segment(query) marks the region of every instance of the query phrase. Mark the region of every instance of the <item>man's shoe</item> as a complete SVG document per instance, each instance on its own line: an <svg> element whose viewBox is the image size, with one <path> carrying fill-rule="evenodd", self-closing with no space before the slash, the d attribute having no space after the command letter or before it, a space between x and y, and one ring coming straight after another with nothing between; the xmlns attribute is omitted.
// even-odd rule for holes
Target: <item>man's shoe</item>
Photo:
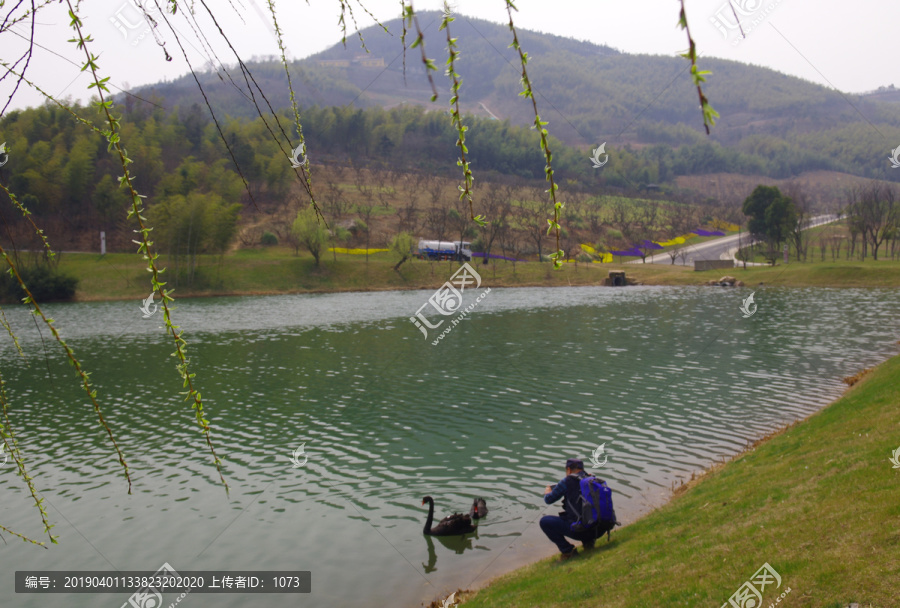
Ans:
<svg viewBox="0 0 900 608"><path fill-rule="evenodd" d="M577 556L577 549L573 548L570 552L566 553L561 553L560 557L560 561L565 561L573 557Z"/></svg>

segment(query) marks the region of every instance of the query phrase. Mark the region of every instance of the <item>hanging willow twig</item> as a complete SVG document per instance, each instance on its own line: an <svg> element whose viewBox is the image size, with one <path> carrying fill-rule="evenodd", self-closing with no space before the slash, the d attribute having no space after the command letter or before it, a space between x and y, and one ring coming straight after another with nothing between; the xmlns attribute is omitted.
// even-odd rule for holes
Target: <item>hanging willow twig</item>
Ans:
<svg viewBox="0 0 900 608"><path fill-rule="evenodd" d="M681 28L685 30L688 38L689 46L688 52L681 55L691 61L691 77L693 83L697 88L704 125L707 135L710 135L710 126L715 126L715 118L719 117L718 112L712 107L702 89L701 84L706 81L705 76L712 73L709 71L700 71L697 65L697 59L696 46L695 42L691 36L685 11L684 0L681 0L681 5L678 24Z"/></svg>
<svg viewBox="0 0 900 608"><path fill-rule="evenodd" d="M432 76L430 71L438 71L432 60L427 57L424 45L424 36L413 8L412 0L410 0L408 5L404 4L403 8L404 12L403 17L406 21L406 28L414 24L417 32L417 38L410 47L411 50L419 46L421 50L422 62L425 67L426 75L433 93L431 99L432 103L438 99L438 93ZM405 37L405 28L404 30L404 39Z"/></svg>
<svg viewBox="0 0 900 608"><path fill-rule="evenodd" d="M452 121L458 132L457 145L460 149L460 157L456 164L463 169L464 179L464 186L458 186L461 201L465 199L469 205L471 219L480 226L486 226L485 217L481 215L476 216L474 212L474 203L472 193L473 177L466 154L468 150L465 144L465 134L468 129L462 122L459 100L459 90L461 86L461 80L455 70L455 62L459 55L456 43L457 39L451 37L449 24L455 20L451 15L449 5L445 0L443 18L439 31L446 30L446 34L449 53L446 72L451 81L451 96L450 101Z"/></svg>
<svg viewBox="0 0 900 608"><path fill-rule="evenodd" d="M298 106L286 57L286 50L284 45L282 32L278 23L275 11L274 0L266 0L273 21L276 38L279 47L281 60L287 79L291 103L300 144L299 148L305 156L307 149ZM305 188L310 197L311 203L316 213L317 217L327 225L313 195L313 191L310 166L308 161L299 164L299 168L305 183Z"/></svg>
<svg viewBox="0 0 900 608"><path fill-rule="evenodd" d="M54 320L47 317L34 299L29 289L21 277L15 264L2 247L0 247L0 254L7 262L9 274L15 278L26 297L23 301L32 306L32 313L40 317L49 328L54 337L63 348L82 382L82 386L89 397L100 422L106 431L116 451L119 461L123 467L128 485L128 493L131 494L131 480L128 466L96 399L97 392L89 381L90 374L84 371L74 352L62 338L53 324ZM5 424L0 424L0 432L16 463L20 474L25 481L40 511L45 528L52 543L56 543L55 537L48 532L53 526L48 523L47 516L42 504L43 499L37 498L36 490L22 460L7 413L7 401L3 381L0 377L0 397ZM0 183L0 188L4 191L13 203L30 222L30 212L20 203L15 195L4 185ZM54 254L41 230L31 222L49 252L48 258ZM12 337L20 353L23 354L16 338L4 317L4 326ZM42 544L27 538L36 544Z"/></svg>
<svg viewBox="0 0 900 608"><path fill-rule="evenodd" d="M193 381L195 374L189 372L189 360L186 355L186 342L183 338L183 330L173 324L169 302L173 302L172 291L163 289L166 283L160 281L160 276L165 269L160 269L156 264L159 254L154 253L150 236L151 228L145 224L142 196L137 193L128 166L133 162L127 155L120 139L120 121L111 115L112 102L105 99L104 92L109 93L106 84L110 77L100 79L98 74L97 57L91 54L86 45L94 40L89 36L85 37L81 31L82 23L75 13L70 0L66 0L69 7L70 25L77 35L69 41L76 43L77 48L84 51L87 59L81 71L90 71L93 81L88 88L96 88L99 99L95 104L105 116L110 129L102 131L108 142L108 150L117 152L124 174L119 179L120 185L125 185L131 195L132 205L128 213L128 218L135 217L139 227L135 232L140 234L141 240L135 242L147 263L151 278L152 290L161 296L161 304L167 331L172 337L175 344L176 368L182 378L185 398L194 401L191 405L195 412L196 421L204 435L221 480L228 492L228 486L221 471L221 462L211 442L209 422L205 417L201 393L195 387Z"/></svg>
<svg viewBox="0 0 900 608"><path fill-rule="evenodd" d="M345 13L349 13L354 26L357 30L357 34L360 40L362 48L368 53L369 51L365 44L362 33L357 24L351 3L351 0L338 0L341 7L341 13L337 24L342 27L342 44L346 49L346 37L347 23L345 17ZM387 33L391 35L387 27L380 22L373 14L370 10L365 7L362 2L358 2L360 7L367 14Z"/></svg>
<svg viewBox="0 0 900 608"><path fill-rule="evenodd" d="M522 69L521 81L523 89L518 95L531 99L535 116L533 126L540 134L540 145L546 159L545 174L550 186L548 190L553 207L554 217L547 220L549 226L547 234L555 230L556 244L556 251L549 256L553 261L555 270L561 268L563 258L565 254L560 247L560 232L561 228L559 223L561 207L565 206L563 202L557 201L556 192L558 188L554 181L554 172L552 166L552 155L549 145L549 132L543 127L549 123L541 120L538 110L531 82L528 76L526 65L528 60L528 55L521 48L513 21L512 10L518 11L511 0L506 0L507 9L509 16L509 28L513 36L513 41L509 46L518 52Z"/></svg>
<svg viewBox="0 0 900 608"><path fill-rule="evenodd" d="M2 421L0 421L0 438L2 442L1 448L11 454L17 467L17 474L22 477L26 484L37 508L39 509L44 527L44 532L47 533L51 542L58 545L56 538L50 532L53 526L49 522L47 513L43 505L43 498L38 498L36 489L33 483L33 479L28 473L16 440L14 430L8 417L8 401L5 389L5 381L0 375L0 413L2 413ZM43 542L36 541L0 525L1 529L21 538L27 542L47 548Z"/></svg>

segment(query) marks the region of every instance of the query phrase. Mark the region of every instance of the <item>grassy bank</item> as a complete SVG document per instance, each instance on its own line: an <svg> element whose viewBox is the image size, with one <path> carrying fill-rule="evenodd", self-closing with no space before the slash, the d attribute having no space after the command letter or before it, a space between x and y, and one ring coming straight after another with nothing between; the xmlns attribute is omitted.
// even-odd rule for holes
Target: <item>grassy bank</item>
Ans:
<svg viewBox="0 0 900 608"><path fill-rule="evenodd" d="M371 254L367 263L364 256L339 254L336 259L328 252L317 270L309 254L296 255L289 249L274 247L240 250L222 257L201 256L193 286L175 285L170 273L168 280L178 296L260 294L397 289L429 289L439 287L459 265L455 263L414 260L405 263L397 273L391 269L396 260L388 253ZM629 278L652 285L697 285L730 273L753 287L761 283L769 285L847 287L900 287L900 261L870 261L863 262L847 261L791 264L783 266L697 272L688 267L648 264L567 264L556 272L549 263L492 261L489 265L473 264L487 285L492 287L600 285L610 270L625 270ZM149 276L138 254L61 254L60 270L79 278L77 300L95 300L146 297L149 287ZM161 256L161 265L173 269L173 262Z"/></svg>
<svg viewBox="0 0 900 608"><path fill-rule="evenodd" d="M806 420L780 432L679 490L667 505L613 534L612 542L600 541L596 549L565 563L550 558L505 576L475 594L464 594L465 607L579 607L720 606L767 561L780 575L783 583L777 591L767 586L762 607L769 606L788 586L791 590L779 605L842 608L855 601L862 607L894 608L900 605L900 470L893 469L888 457L900 444L900 357L895 357L868 374L836 402Z"/></svg>

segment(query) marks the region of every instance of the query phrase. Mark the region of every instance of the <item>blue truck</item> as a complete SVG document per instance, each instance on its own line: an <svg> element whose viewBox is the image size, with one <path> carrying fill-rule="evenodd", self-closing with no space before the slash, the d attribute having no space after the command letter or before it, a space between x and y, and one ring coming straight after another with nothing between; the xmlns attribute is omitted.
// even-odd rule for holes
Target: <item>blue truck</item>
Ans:
<svg viewBox="0 0 900 608"><path fill-rule="evenodd" d="M449 241L427 240L422 239L418 241L417 257L421 259L442 260L470 261L472 257L471 243L464 241Z"/></svg>

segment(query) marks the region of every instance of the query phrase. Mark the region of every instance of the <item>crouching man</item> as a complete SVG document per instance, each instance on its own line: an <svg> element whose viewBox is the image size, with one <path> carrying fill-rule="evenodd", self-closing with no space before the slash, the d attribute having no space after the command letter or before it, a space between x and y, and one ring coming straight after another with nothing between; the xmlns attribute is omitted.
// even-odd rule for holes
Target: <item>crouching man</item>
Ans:
<svg viewBox="0 0 900 608"><path fill-rule="evenodd" d="M583 542L583 549L591 549L598 537L609 532L617 524L612 505L610 492L603 481L593 478L588 488L590 493L594 498L593 505L585 503L582 490L582 479L593 477L584 471L583 462L575 458L566 460L566 476L554 486L547 485L544 492L544 500L546 504L551 504L562 498L564 511L558 516L543 516L540 521L540 527L550 540L556 544L561 553L561 561L577 555L577 550L566 538Z"/></svg>

